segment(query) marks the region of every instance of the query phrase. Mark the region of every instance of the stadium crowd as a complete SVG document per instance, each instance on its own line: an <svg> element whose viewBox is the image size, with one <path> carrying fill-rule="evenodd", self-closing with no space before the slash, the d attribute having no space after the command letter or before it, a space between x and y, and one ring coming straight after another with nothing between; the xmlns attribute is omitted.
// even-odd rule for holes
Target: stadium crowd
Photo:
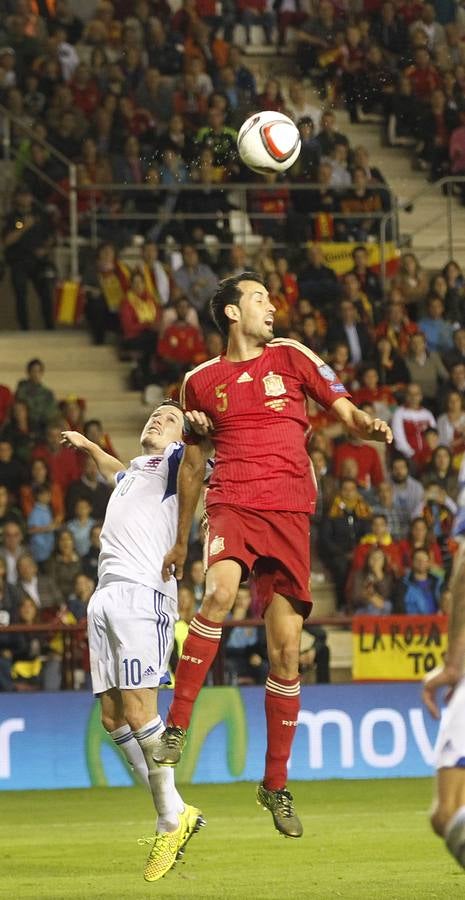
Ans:
<svg viewBox="0 0 465 900"><path fill-rule="evenodd" d="M338 610L374 614L448 612L447 579L455 546L465 531L465 276L454 259L439 272L424 271L413 254L406 252L387 286L370 264L369 245L378 240L380 216L391 207L390 190L362 144L354 147L337 128L334 107L345 102L354 123L377 117L390 145L411 148L412 162L433 178L460 173L465 111L464 47L465 19L460 3L366 2L358 5L323 1L315 11L293 2L270 4L255 0L218 4L202 0L186 0L175 13L164 0L100 1L84 23L66 1L4 0L0 32L0 100L35 137L12 125L18 183L3 229L3 251L15 295L19 327L28 329L27 285L32 282L40 299L45 327L54 328L54 241L67 239L68 169L42 148L44 139L77 164L80 236L92 237L92 210L101 213L98 248L82 253L81 272L83 310L94 342L103 343L115 334L119 354L134 361L131 386L176 396L185 370L221 352L224 343L208 319L207 302L220 277L254 267L266 281L276 309L275 333L297 340L330 364L361 407L392 422L395 448L387 456L344 435L331 415L309 400L309 452L320 492L311 538L318 571L335 582ZM51 623L45 637L0 633L0 689L53 689L61 684L64 643L52 623L80 623L95 583L100 531L109 491L90 460L59 444L62 428L80 430L116 456L102 423L87 417L85 397L56 398L43 384L44 366L32 359L20 385L0 385L0 623ZM301 130L302 153L286 179L266 175L267 186L246 191L251 240L234 239L235 183L261 181L241 166L236 149L237 127L257 108L287 111ZM248 31L256 22L289 62L321 87L321 105L310 104L301 79L270 79L260 88L242 50L232 42L238 23ZM230 680L261 682L264 676L264 651L259 630L240 627L231 630L225 666ZM204 579L196 533L187 577L180 590L181 623L188 622L201 600ZM351 263L343 275L324 257L321 242L351 242ZM326 681L327 649L322 634L315 634L315 644L303 651L302 668L317 663L317 677ZM250 593L243 587L232 615L241 620L250 608ZM87 662L84 632L78 648L85 679ZM289 55L289 29L296 52ZM109 187L124 182L125 192ZM199 192L180 189L197 184Z"/></svg>

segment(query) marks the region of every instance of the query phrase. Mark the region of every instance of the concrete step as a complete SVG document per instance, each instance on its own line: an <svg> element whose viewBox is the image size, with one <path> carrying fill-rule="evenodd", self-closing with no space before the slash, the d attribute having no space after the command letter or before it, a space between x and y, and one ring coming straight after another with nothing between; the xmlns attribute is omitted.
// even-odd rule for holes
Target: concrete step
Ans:
<svg viewBox="0 0 465 900"><path fill-rule="evenodd" d="M312 592L313 604L312 615L315 617L324 617L333 615L337 613L336 602L336 598L333 584L329 581L319 582L313 576L312 581Z"/></svg>

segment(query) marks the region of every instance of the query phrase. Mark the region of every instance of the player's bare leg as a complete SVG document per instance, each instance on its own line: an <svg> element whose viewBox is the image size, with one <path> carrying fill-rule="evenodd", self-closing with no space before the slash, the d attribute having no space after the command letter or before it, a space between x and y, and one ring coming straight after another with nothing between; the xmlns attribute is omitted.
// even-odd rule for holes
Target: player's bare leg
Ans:
<svg viewBox="0 0 465 900"><path fill-rule="evenodd" d="M167 716L168 725L164 733L158 738L154 755L155 762L161 766L174 766L179 761L185 742L194 704L217 652L222 634L222 623L234 605L242 575L241 565L233 560L222 560L210 567L207 573L205 596L201 607L190 623L188 635L184 644L181 658L177 666L174 697Z"/></svg>
<svg viewBox="0 0 465 900"><path fill-rule="evenodd" d="M436 794L431 813L431 823L436 834L443 838L448 849L460 865L465 869L465 768L455 767L451 768L439 768L436 777Z"/></svg>
<svg viewBox="0 0 465 900"><path fill-rule="evenodd" d="M292 794L286 789L287 766L296 729L300 702L300 681L298 673L299 652L303 618L307 612L304 604L289 600L279 594L275 594L265 613L265 622L270 670L266 684L265 707L267 726L267 749L264 781L257 788L257 801L272 813L275 826L279 832L289 837L300 837L303 832L302 825L294 810Z"/></svg>

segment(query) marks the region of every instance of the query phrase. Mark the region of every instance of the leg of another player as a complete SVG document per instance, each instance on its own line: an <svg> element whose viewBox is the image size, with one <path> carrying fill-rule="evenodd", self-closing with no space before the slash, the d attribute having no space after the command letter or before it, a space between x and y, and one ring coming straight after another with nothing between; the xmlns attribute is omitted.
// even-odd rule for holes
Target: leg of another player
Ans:
<svg viewBox="0 0 465 900"><path fill-rule="evenodd" d="M437 773L436 780L436 795L431 813L431 823L434 830L439 836L444 838L445 844L460 865L465 869L465 768L456 767L452 768L440 768Z"/></svg>
<svg viewBox="0 0 465 900"><path fill-rule="evenodd" d="M177 830L179 823L179 814L184 810L184 804L175 786L173 769L158 767L153 760L153 752L156 739L164 731L164 725L157 711L157 688L142 688L121 691L122 702L124 717L132 731L146 762L149 786L151 791L155 808L158 814L158 831L168 832Z"/></svg>
<svg viewBox="0 0 465 900"><path fill-rule="evenodd" d="M115 687L102 693L100 697L101 703L101 719L103 727L107 731L121 751L140 780L150 789L147 764L141 748L135 737L131 727L125 719L122 699L120 691Z"/></svg>
<svg viewBox="0 0 465 900"><path fill-rule="evenodd" d="M207 573L205 596L200 610L191 621L187 638L183 646L182 656L177 666L174 696L167 719L170 726L186 730L189 725L194 704L217 652L222 634L222 623L232 608L237 594L242 574L241 566L235 560L222 560L211 566Z"/></svg>
<svg viewBox="0 0 465 900"><path fill-rule="evenodd" d="M297 725L298 714L300 707L300 681L298 673L300 643L303 619L303 604L291 601L279 594L274 594L271 602L265 612L265 622L268 654L270 669L266 684L265 703L267 726L267 747L264 786L270 790L279 790L284 788L287 780L287 765Z"/></svg>
<svg viewBox="0 0 465 900"><path fill-rule="evenodd" d="M301 837L304 828L294 810L293 797L286 788L287 766L296 729L300 704L300 681L298 675L298 667L300 640L304 612L301 604L288 600L280 594L275 594L265 613L265 622L270 669L266 684L265 699L265 708L267 727L267 746L264 781L257 788L257 802L271 812L276 829L288 837Z"/></svg>

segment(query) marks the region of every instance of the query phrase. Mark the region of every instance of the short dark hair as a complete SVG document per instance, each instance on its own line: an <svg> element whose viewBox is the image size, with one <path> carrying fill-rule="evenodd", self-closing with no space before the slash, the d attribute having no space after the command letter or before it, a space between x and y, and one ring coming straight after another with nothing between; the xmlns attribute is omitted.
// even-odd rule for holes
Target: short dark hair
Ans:
<svg viewBox="0 0 465 900"><path fill-rule="evenodd" d="M225 307L230 304L238 305L241 295L238 287L241 282L246 281L255 281L266 287L265 283L261 275L256 272L250 271L246 271L238 275L227 277L220 282L210 301L209 307L211 318L223 336L227 336L229 331L229 320L225 313Z"/></svg>
<svg viewBox="0 0 465 900"><path fill-rule="evenodd" d="M42 360L38 358L33 358L27 363L27 367L26 368L28 373L30 372L33 367L39 365L43 371L45 369L44 364Z"/></svg>
<svg viewBox="0 0 465 900"><path fill-rule="evenodd" d="M156 409L158 409L164 406L172 406L178 409L182 412L184 412L183 408L180 402L179 401L168 398L167 398L157 405Z"/></svg>

